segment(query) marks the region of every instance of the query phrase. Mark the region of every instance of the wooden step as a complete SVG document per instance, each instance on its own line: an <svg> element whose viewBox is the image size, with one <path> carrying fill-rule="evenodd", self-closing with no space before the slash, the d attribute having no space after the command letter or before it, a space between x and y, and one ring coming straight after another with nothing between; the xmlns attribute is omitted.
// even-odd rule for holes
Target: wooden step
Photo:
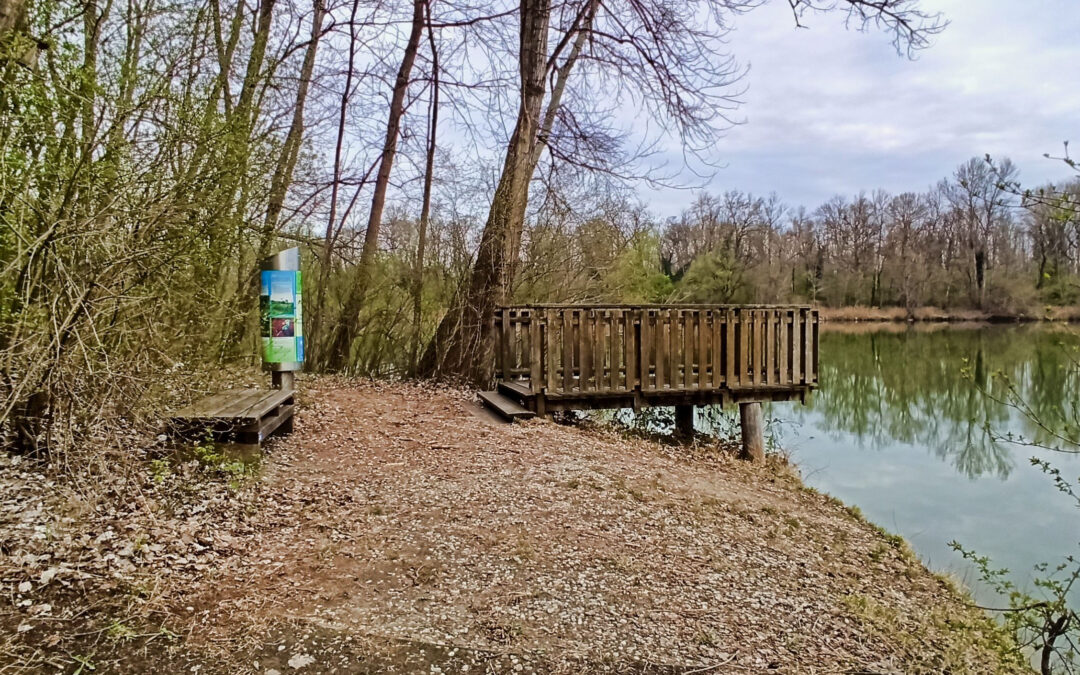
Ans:
<svg viewBox="0 0 1080 675"><path fill-rule="evenodd" d="M498 391L522 403L536 395L530 387L521 381L503 380L499 380L497 384Z"/></svg>
<svg viewBox="0 0 1080 675"><path fill-rule="evenodd" d="M521 419L526 419L534 417L535 413L525 408L510 398L496 391L487 391L485 392L480 392L479 396L485 405L503 417L508 420Z"/></svg>

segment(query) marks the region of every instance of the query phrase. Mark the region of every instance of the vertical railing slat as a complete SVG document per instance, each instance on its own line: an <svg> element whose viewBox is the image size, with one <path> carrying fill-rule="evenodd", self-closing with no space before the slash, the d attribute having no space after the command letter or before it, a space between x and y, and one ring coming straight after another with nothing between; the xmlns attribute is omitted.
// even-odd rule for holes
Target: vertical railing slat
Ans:
<svg viewBox="0 0 1080 675"><path fill-rule="evenodd" d="M573 366L573 328L572 321L573 310L563 309L558 311L561 317L562 336L562 352L561 356L562 374L562 389L563 393L569 393L572 388Z"/></svg>
<svg viewBox="0 0 1080 675"><path fill-rule="evenodd" d="M779 373L778 380L778 384L785 385L790 382L790 377L788 371L788 358L789 342L788 319L789 310L780 310L778 328L779 332L778 341L778 367Z"/></svg>
<svg viewBox="0 0 1080 675"><path fill-rule="evenodd" d="M497 376L503 378L507 378L508 363L508 329L509 331L508 319L509 309L502 308L497 311L498 319L499 336L498 363L496 369Z"/></svg>
<svg viewBox="0 0 1080 675"><path fill-rule="evenodd" d="M652 356L650 365L653 367L652 386L653 389L664 389L664 352L667 348L667 326L666 317L667 313L663 310L659 310L656 315L657 323L652 340L652 353L657 355Z"/></svg>
<svg viewBox="0 0 1080 675"><path fill-rule="evenodd" d="M708 388L708 338L710 334L709 319L709 314L708 310L698 310L695 325L696 323L697 346L697 389L704 390Z"/></svg>
<svg viewBox="0 0 1080 675"><path fill-rule="evenodd" d="M581 392L586 392L590 390L590 378L592 367L592 310L582 310L580 313L578 334L580 359L578 387Z"/></svg>
<svg viewBox="0 0 1080 675"><path fill-rule="evenodd" d="M749 310L739 310L739 317L738 326L739 334L739 380L740 386L746 387L749 383L750 343L750 314Z"/></svg>
<svg viewBox="0 0 1080 675"><path fill-rule="evenodd" d="M722 313L718 310L711 310L710 331L710 350L709 350L711 361L711 387L716 390L723 385L722 362Z"/></svg>
<svg viewBox="0 0 1080 675"><path fill-rule="evenodd" d="M641 390L650 390L653 388L652 371L652 365L650 357L650 350L652 343L655 339L650 321L650 310L644 309L639 312L640 316L640 321L639 325L640 333L639 358L638 370L641 381Z"/></svg>
<svg viewBox="0 0 1080 675"><path fill-rule="evenodd" d="M775 348L775 337L773 324L774 318L774 312L771 310L764 310L765 319L763 356L764 364L764 374L763 383L767 385L775 384L774 366Z"/></svg>
<svg viewBox="0 0 1080 675"><path fill-rule="evenodd" d="M594 388L598 393L607 391L608 378L607 371L608 339L608 310L599 309L595 313L595 341L593 359Z"/></svg>
<svg viewBox="0 0 1080 675"><path fill-rule="evenodd" d="M747 361L749 372L748 383L752 386L758 384L758 376L759 370L757 366L759 348L758 350L757 310L747 310L748 320L744 325L747 330L747 336L748 352Z"/></svg>
<svg viewBox="0 0 1080 675"><path fill-rule="evenodd" d="M544 339L544 358L542 371L547 391L552 393L557 389L555 380L556 370L556 350L554 341L555 329L554 321L552 320L550 310L545 309L541 312L542 322L542 331Z"/></svg>
<svg viewBox="0 0 1080 675"><path fill-rule="evenodd" d="M700 307L532 307L500 307L489 315L496 334L495 371L499 378L527 383L534 392L550 395L599 394L627 396L636 390L677 392L814 386L818 383L819 313L811 308L766 306Z"/></svg>
<svg viewBox="0 0 1080 675"><path fill-rule="evenodd" d="M728 388L732 388L736 383L736 336L735 323L736 319L734 310L729 308L725 312L725 324L724 328L725 336L725 383Z"/></svg>
<svg viewBox="0 0 1080 675"><path fill-rule="evenodd" d="M803 380L802 363L801 324L801 310L797 309L793 310L792 335L792 384L800 384Z"/></svg>
<svg viewBox="0 0 1080 675"><path fill-rule="evenodd" d="M692 370L693 352L693 344L694 323L696 311L680 311L681 346L682 366L682 375L681 384L682 388L687 389L691 388L693 384Z"/></svg>
<svg viewBox="0 0 1080 675"><path fill-rule="evenodd" d="M610 337L609 350L609 368L608 389L613 392L620 390L619 378L620 368L619 355L624 351L621 347L622 341L626 338L622 335L621 328L621 319L623 314L622 310L617 309L610 312L610 316L608 332ZM631 387L627 386L622 389L627 390Z"/></svg>
<svg viewBox="0 0 1080 675"><path fill-rule="evenodd" d="M541 326L536 310L530 310L529 315L529 370L530 388L534 391L539 391L542 386L542 358L541 335Z"/></svg>

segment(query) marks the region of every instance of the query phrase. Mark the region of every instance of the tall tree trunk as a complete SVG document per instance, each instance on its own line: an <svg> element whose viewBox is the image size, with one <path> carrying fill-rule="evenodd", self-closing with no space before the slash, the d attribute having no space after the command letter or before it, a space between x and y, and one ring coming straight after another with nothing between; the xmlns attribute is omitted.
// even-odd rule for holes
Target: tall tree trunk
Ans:
<svg viewBox="0 0 1080 675"><path fill-rule="evenodd" d="M350 347L359 331L359 316L368 287L375 253L378 247L378 238L390 175L394 162L405 98L424 26L426 0L414 0L412 26L393 89L382 156L376 178L360 262L357 267L355 283L350 287L344 306L342 316L335 327L328 354L330 367L340 370L349 370L351 360Z"/></svg>
<svg viewBox="0 0 1080 675"><path fill-rule="evenodd" d="M570 74L580 55L589 34L589 29L595 16L600 0L589 0L578 17L575 26L578 30L569 54L561 66L557 69L555 81L544 117L537 136L537 140L531 156L532 171L534 171L542 155L543 150L547 148Z"/></svg>
<svg viewBox="0 0 1080 675"><path fill-rule="evenodd" d="M236 266L235 292L229 303L229 309L221 336L220 358L237 355L246 315L244 310L249 268L245 262L244 250L240 245L249 186L247 176L251 150L251 138L260 111L255 108L256 92L260 85L276 0L260 0L253 41L240 93L232 115L227 124L229 132L226 137L225 165L229 168L217 204L217 212L223 216L222 229L228 238L223 242L225 250L234 250L230 244L235 244ZM222 286L230 280L222 278Z"/></svg>
<svg viewBox="0 0 1080 675"><path fill-rule="evenodd" d="M106 0L104 7L99 8L99 0L90 0L85 3L83 17L84 39L83 52L82 79L79 90L79 98L81 102L81 152L87 160L91 156L96 134L96 122L94 110L97 90L97 70L102 28L111 10L113 0Z"/></svg>
<svg viewBox="0 0 1080 675"><path fill-rule="evenodd" d="M432 91L428 131L428 139L421 212L418 229L418 240L412 281L413 321L414 332L410 366L413 371L417 369L420 349L423 337L422 326L422 306L424 262L427 234L429 225L434 163L436 149L440 82L438 51L431 22L430 3L428 3L427 10L428 36L432 57Z"/></svg>
<svg viewBox="0 0 1080 675"><path fill-rule="evenodd" d="M238 289L238 304L243 310L236 324L229 344L240 344L243 338L246 320L257 306L260 279L258 266L260 261L270 255L284 203L294 172L303 138L305 105L312 78L325 15L323 0L314 0L310 37L301 67L291 123L272 175L267 206L259 236L253 268Z"/></svg>
<svg viewBox="0 0 1080 675"><path fill-rule="evenodd" d="M314 0L310 38L301 68L291 123L273 174L268 199L268 204L260 237L259 258L269 255L269 248L284 206L284 202L294 172L303 138L305 106L312 78L325 15L324 0Z"/></svg>
<svg viewBox="0 0 1080 675"><path fill-rule="evenodd" d="M313 310L310 314L311 320L306 328L307 340L313 347L312 351L314 357L311 361L317 370L326 367L326 350L321 349L322 328L326 323L324 312L327 289L333 268L333 248L336 228L344 150L345 126L355 69L357 37L356 26L360 0L353 0L351 8L349 26L349 55L344 86L339 103L337 132L336 137L331 188L330 207L326 228L317 290ZM366 175L361 182L361 187L366 180Z"/></svg>
<svg viewBox="0 0 1080 675"><path fill-rule="evenodd" d="M421 375L460 378L482 384L490 379L493 365L488 357L492 349L494 309L505 301L512 280L514 263L517 253L514 243L519 241L524 219L545 90L547 39L550 15L550 0L522 0L520 11L520 44L519 69L521 84L519 111L516 124L508 145L502 173L494 195L471 276L442 321L417 370Z"/></svg>
<svg viewBox="0 0 1080 675"><path fill-rule="evenodd" d="M218 69L210 94L206 99L202 120L202 129L209 129L213 120L218 114L218 99L222 101L225 119L230 119L233 110L232 98L228 83L236 50L243 27L245 0L237 0L235 9L228 27L228 39L223 35L224 23L218 0L211 0L210 5ZM199 144L188 163L188 168L183 182L193 182L202 164L202 160L214 149L209 141Z"/></svg>
<svg viewBox="0 0 1080 675"><path fill-rule="evenodd" d="M978 309L983 309L985 300L985 283L987 255L985 249L981 247L974 254L975 277L976 289L976 301Z"/></svg>
<svg viewBox="0 0 1080 675"><path fill-rule="evenodd" d="M109 129L104 155L106 165L119 163L118 157L125 142L125 125L132 112L132 105L137 79L137 70L141 55L143 41L149 15L155 10L151 1L144 7L139 6L135 0L128 0L124 23L126 34L124 56L120 69L120 85L116 108L116 116ZM113 177L109 184L111 193L111 186L115 185L116 173L113 169Z"/></svg>

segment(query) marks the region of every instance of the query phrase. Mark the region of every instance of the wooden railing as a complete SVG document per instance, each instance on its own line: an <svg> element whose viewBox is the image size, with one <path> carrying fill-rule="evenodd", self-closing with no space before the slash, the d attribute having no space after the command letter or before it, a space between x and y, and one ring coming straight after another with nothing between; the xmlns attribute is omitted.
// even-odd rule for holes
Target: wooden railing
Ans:
<svg viewBox="0 0 1080 675"><path fill-rule="evenodd" d="M728 390L735 392L806 389L817 384L818 312L807 306L589 306L545 305L500 308L496 313L496 377L528 386L532 392L550 397L683 391Z"/></svg>

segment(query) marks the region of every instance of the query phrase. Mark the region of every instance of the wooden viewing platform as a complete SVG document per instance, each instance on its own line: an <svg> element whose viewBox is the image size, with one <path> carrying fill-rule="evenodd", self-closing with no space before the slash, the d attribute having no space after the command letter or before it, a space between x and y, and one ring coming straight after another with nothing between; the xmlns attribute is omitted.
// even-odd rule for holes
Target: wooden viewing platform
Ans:
<svg viewBox="0 0 1080 675"><path fill-rule="evenodd" d="M688 414L692 430L692 405L702 405L803 399L818 383L818 311L808 306L722 305L535 305L498 308L494 317L496 331L495 374L500 399L515 403L527 413L543 414L559 410L675 406L684 431ZM485 403L497 410L499 401L491 402L494 392L486 392ZM516 410L504 416L522 416Z"/></svg>

